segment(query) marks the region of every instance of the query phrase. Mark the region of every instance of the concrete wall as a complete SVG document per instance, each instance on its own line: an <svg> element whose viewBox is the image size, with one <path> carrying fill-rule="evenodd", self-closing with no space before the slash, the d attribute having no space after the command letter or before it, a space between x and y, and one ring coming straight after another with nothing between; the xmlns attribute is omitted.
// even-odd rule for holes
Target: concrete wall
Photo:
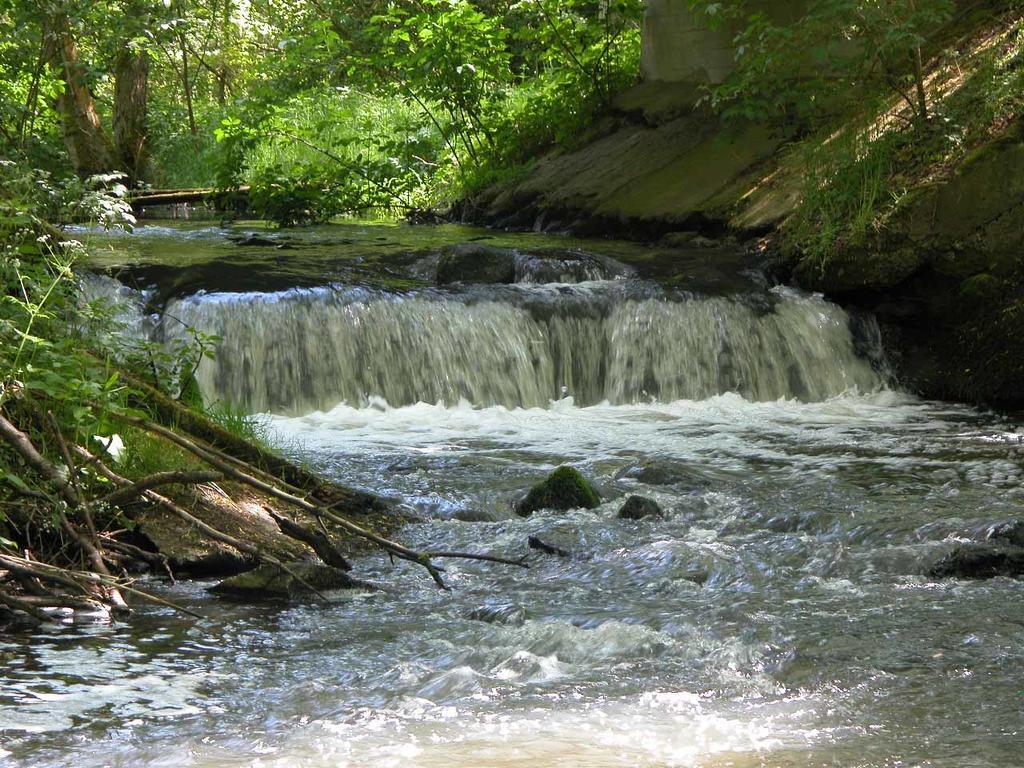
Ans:
<svg viewBox="0 0 1024 768"><path fill-rule="evenodd" d="M644 21L643 38L642 73L645 80L672 82L720 82L731 71L733 64L732 34L727 30L712 31L701 25L688 8L687 0L649 0Z"/></svg>
<svg viewBox="0 0 1024 768"><path fill-rule="evenodd" d="M649 0L644 21L642 72L645 80L666 82L719 83L732 71L734 64L733 29L724 27L714 31L707 28L689 9L687 0ZM764 0L758 4L769 14L780 19L792 19L799 13L803 5L802 0Z"/></svg>

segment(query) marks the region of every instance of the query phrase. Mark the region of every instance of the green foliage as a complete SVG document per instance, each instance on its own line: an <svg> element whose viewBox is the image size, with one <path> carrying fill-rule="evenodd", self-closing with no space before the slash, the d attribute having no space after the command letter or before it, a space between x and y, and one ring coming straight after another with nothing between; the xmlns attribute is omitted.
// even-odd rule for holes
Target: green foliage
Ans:
<svg viewBox="0 0 1024 768"><path fill-rule="evenodd" d="M0 23L18 32L0 50L0 151L61 176L70 174L57 98L63 86L63 73L46 62L45 31L58 15L67 14L80 60L82 77L107 134L113 136L120 68L127 55L148 61L145 159L131 159L148 184L169 188L252 185L256 213L286 225L311 223L350 213L404 213L411 209L439 205L514 173L543 150L573 142L616 91L634 82L639 71L641 0L509 0L500 3L465 0L396 0L387 3L298 0L294 3L242 2L235 0L97 0L65 0L61 2L0 4Z"/></svg>
<svg viewBox="0 0 1024 768"><path fill-rule="evenodd" d="M866 99L876 103L879 92L892 91L902 96L919 119L928 119L928 109L923 80L922 49L930 35L953 16L953 0L808 0L806 10L769 15L747 0L720 2L689 0L690 7L715 27L735 31L736 70L724 83L709 88L710 103L727 118L772 123L790 132L807 131L841 114L864 107Z"/></svg>
<svg viewBox="0 0 1024 768"><path fill-rule="evenodd" d="M247 413L241 409L226 403L219 403L206 411L206 415L215 423L235 436L248 442L270 450L271 438L270 428L260 416Z"/></svg>
<svg viewBox="0 0 1024 768"><path fill-rule="evenodd" d="M330 70L331 85L319 84L284 98L275 87L260 88L236 113L225 118L217 134L223 148L220 183L251 183L257 213L285 225L323 221L339 214L386 210L396 213L442 203L511 174L543 150L573 141L615 92L635 81L639 68L641 2L531 1L489 7L462 0L431 0L425 3L390 3L384 13L359 17L338 10L327 22L312 23L283 42L275 65L277 76L292 84L303 79L296 74L326 60L325 51L337 52L337 65Z"/></svg>
<svg viewBox="0 0 1024 768"><path fill-rule="evenodd" d="M838 131L827 129L827 135L813 136L795 150L793 165L802 168L806 180L802 203L783 229L788 245L802 255L806 263L822 271L837 252L869 250L888 219L924 180L936 180L963 161L975 148L1001 132L1024 112L1024 23L1018 18L1002 30L994 26L990 43L967 56L949 51L934 75L936 97L931 105L932 118L926 123L880 125L874 113L858 119L848 118L848 124Z"/></svg>
<svg viewBox="0 0 1024 768"><path fill-rule="evenodd" d="M896 161L899 134L871 143L851 131L840 134L832 141L816 147L804 158L807 171L805 196L795 215L787 222L786 233L788 241L809 259L817 262L819 269L823 269L830 255L838 250L863 246L879 224L879 216L886 204L892 202L890 180Z"/></svg>

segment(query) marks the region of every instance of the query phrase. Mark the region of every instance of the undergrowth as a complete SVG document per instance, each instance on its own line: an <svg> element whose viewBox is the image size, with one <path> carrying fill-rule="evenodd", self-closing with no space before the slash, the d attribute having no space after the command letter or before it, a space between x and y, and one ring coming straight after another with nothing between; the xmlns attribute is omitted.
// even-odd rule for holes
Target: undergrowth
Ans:
<svg viewBox="0 0 1024 768"><path fill-rule="evenodd" d="M805 171L803 199L783 229L786 246L801 254L803 261L823 271L838 252L865 247L915 187L942 179L979 146L1007 131L1024 113L1024 22L1015 15L994 25L987 33L973 38L971 44L948 49L935 60L928 83L934 113L927 123L915 122L893 105L865 109L859 117L848 118L843 128L832 135L811 137L794 148L790 164Z"/></svg>

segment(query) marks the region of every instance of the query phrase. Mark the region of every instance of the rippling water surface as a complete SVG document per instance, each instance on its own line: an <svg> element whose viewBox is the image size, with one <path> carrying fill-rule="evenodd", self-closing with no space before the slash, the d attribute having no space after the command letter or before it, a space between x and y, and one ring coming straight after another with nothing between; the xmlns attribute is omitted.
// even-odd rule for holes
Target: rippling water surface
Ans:
<svg viewBox="0 0 1024 768"><path fill-rule="evenodd" d="M1023 437L1014 418L912 399L883 388L810 402L786 399L757 402L728 393L671 402L577 403L569 398L533 407L414 403L394 407L375 397L318 411L266 417L283 445L333 477L400 498L419 514L401 537L415 547L525 555L531 534L572 553L567 559L531 553L529 570L458 560L448 565L449 594L436 589L422 571L372 555L359 563L360 572L390 583L388 593L339 596L335 605L240 606L215 600L197 583L159 588L209 617L195 622L156 607L141 608L131 625L66 627L0 638L0 766L332 766L1021 766L1024 741L1024 581L933 581L922 574L959 541L979 538L988 525L1020 515ZM516 494L561 463L571 463L595 479L606 500L596 511L514 518L508 506ZM630 492L655 498L667 512L664 520L623 521L615 513Z"/></svg>

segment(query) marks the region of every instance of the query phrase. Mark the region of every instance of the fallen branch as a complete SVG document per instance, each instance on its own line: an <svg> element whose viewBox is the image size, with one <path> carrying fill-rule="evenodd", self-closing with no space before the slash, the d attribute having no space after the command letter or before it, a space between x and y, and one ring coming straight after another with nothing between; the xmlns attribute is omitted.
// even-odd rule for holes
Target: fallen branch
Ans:
<svg viewBox="0 0 1024 768"><path fill-rule="evenodd" d="M281 531L286 535L310 546L321 560L328 565L347 572L353 571L353 567L324 533L310 530L299 524L278 514L270 508L264 507L264 509L277 524Z"/></svg>
<svg viewBox="0 0 1024 768"><path fill-rule="evenodd" d="M71 506L77 505L78 501L74 489L66 481L64 474L59 471L56 466L44 458L35 447L27 435L20 430L0 413L0 435L25 461L31 468L52 486L59 491L64 500Z"/></svg>
<svg viewBox="0 0 1024 768"><path fill-rule="evenodd" d="M15 597L0 590L0 604L12 610L24 613L43 623L54 621L53 617L23 599Z"/></svg>
<svg viewBox="0 0 1024 768"><path fill-rule="evenodd" d="M18 572L31 575L43 581L79 590L89 597L89 592L84 585L115 587L139 596L149 601L172 608L195 618L204 619L205 617L189 609L126 584L119 582L116 578L91 572L75 571L36 561L0 554L0 566L12 572Z"/></svg>
<svg viewBox="0 0 1024 768"><path fill-rule="evenodd" d="M180 435L165 427L142 418L112 411L108 414L115 419L162 437L183 449L232 478L263 492L279 500L298 507L314 515L324 517L350 533L373 543L396 556L418 564L425 568L440 588L447 589L441 577L443 569L431 563L429 557L373 533L306 498L293 495L234 466L194 441Z"/></svg>
<svg viewBox="0 0 1024 768"><path fill-rule="evenodd" d="M375 495L326 483L322 479L303 467L273 454L229 432L215 422L180 403L130 372L119 368L119 376L132 389L136 406L155 415L159 422L170 424L207 444L210 451L216 451L224 460L237 461L301 492L326 496L325 501L342 506L353 512L384 511L387 505Z"/></svg>
<svg viewBox="0 0 1024 768"><path fill-rule="evenodd" d="M430 552L423 555L432 559L462 559L491 562L519 567L526 569L530 568L525 556L517 559L512 559L495 556L471 553L449 552Z"/></svg>
<svg viewBox="0 0 1024 768"><path fill-rule="evenodd" d="M0 413L0 436L39 474L61 495L68 508L81 510L94 539L95 530L87 509L83 507L77 484L68 478L38 451L28 436ZM69 520L64 510L58 509L57 519L61 527L81 549L97 573L107 576L111 575L96 544L89 536L83 534ZM115 584L104 584L108 599L115 611L129 613L130 609ZM57 436L67 463L67 472L73 475L74 469L71 454L58 428Z"/></svg>
<svg viewBox="0 0 1024 768"><path fill-rule="evenodd" d="M561 557L570 557L572 554L567 551L548 544L544 542L535 536L528 537L528 544L529 548L543 552L550 555Z"/></svg>
<svg viewBox="0 0 1024 768"><path fill-rule="evenodd" d="M171 471L154 474L114 491L106 496L99 499L93 503L114 506L119 506L143 496L146 491L166 485L177 484L197 484L222 480L224 476L220 473L205 471Z"/></svg>

